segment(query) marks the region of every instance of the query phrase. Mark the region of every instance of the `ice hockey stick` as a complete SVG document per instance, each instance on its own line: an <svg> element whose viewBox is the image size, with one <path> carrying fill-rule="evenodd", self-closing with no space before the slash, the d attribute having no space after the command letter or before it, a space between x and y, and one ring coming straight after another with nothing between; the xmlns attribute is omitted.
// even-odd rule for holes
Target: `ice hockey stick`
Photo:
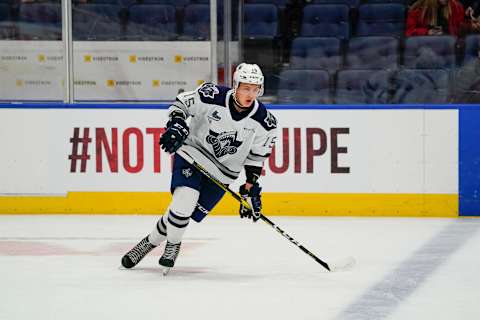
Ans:
<svg viewBox="0 0 480 320"><path fill-rule="evenodd" d="M296 240L279 227L274 223L267 217L261 213L260 219L264 221L284 237L304 252L329 271L334 271L348 269L352 267L355 263L354 257L349 257L342 261L335 264L329 264L319 258L307 249ZM202 166L198 163L186 152L182 150L178 150L176 153L197 169L204 175L229 194L243 205L249 208L251 208L250 204L239 195L217 179L209 172Z"/></svg>

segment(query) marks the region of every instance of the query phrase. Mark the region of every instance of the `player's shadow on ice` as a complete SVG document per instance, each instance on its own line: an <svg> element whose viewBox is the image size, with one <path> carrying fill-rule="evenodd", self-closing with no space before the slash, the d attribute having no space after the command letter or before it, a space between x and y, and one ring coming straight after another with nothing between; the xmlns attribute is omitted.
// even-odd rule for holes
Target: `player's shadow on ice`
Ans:
<svg viewBox="0 0 480 320"><path fill-rule="evenodd" d="M192 267L176 267L169 272L167 276L163 276L161 267L137 267L132 269L128 269L120 268L122 271L139 273L152 274L158 275L159 277L167 279L170 278L188 278L192 280L226 281L230 282L234 281L245 282L243 281L254 280L262 277L261 275L232 273L222 272L212 268Z"/></svg>

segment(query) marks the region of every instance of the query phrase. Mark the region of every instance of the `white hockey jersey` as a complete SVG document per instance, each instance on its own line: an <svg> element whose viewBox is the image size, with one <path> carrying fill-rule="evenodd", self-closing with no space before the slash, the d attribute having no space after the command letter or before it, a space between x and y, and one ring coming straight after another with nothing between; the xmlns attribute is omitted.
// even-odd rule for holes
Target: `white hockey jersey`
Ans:
<svg viewBox="0 0 480 320"><path fill-rule="evenodd" d="M230 184L237 178L245 165L262 167L264 161L270 156L277 134L277 120L266 108L263 104L256 100L248 115L237 121L233 119L229 106L233 90L227 87L219 86L209 83L205 83L193 91L178 94L176 101L169 107L169 115L174 111L183 113L189 120L190 133L181 149L189 154L200 164L223 183Z"/></svg>

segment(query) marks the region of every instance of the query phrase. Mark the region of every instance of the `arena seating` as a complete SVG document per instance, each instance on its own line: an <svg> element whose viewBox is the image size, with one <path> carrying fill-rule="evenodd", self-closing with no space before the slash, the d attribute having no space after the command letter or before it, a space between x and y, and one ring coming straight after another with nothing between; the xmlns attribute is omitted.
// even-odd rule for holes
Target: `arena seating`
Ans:
<svg viewBox="0 0 480 320"><path fill-rule="evenodd" d="M178 37L178 32L175 14L175 7L171 5L151 4L140 4L138 5L132 5L129 9L129 21L126 30L126 40L133 40L165 41L174 40Z"/></svg>
<svg viewBox="0 0 480 320"><path fill-rule="evenodd" d="M403 4L394 3L390 4L380 3L376 3L372 4L364 4L359 7L358 18L356 29L356 36L377 36L384 35L402 37L404 32L406 8Z"/></svg>
<svg viewBox="0 0 480 320"><path fill-rule="evenodd" d="M448 90L455 69L477 58L480 45L480 35L467 35L463 40L449 35L404 37L408 1L404 0L311 0L307 2L288 0L245 0L244 7L242 50L244 60L257 63L264 69L268 80L267 93L278 97L279 102L286 103L295 99L304 103L403 103L448 102ZM73 0L73 40L78 41L202 41L210 40L210 0L88 0ZM17 0L0 0L0 39L39 40L61 40L61 9L59 1L21 2ZM218 39L223 40L223 1L217 1ZM423 95L404 85L405 79L412 79L418 83L429 83ZM233 39L238 40L236 1L232 8L232 22ZM295 31L292 25L299 25Z"/></svg>
<svg viewBox="0 0 480 320"><path fill-rule="evenodd" d="M456 38L448 35L444 35L440 36L421 36L409 37L405 39L405 48L403 54L403 64L409 68L432 69L453 68L456 62L455 49Z"/></svg>
<svg viewBox="0 0 480 320"><path fill-rule="evenodd" d="M342 64L341 42L338 38L332 37L299 37L293 40L290 61L290 67L294 69L325 69L333 72L341 68Z"/></svg>
<svg viewBox="0 0 480 320"><path fill-rule="evenodd" d="M123 38L121 20L121 7L116 4L107 4L87 3L75 6L73 13L73 23L72 27L75 40L119 40Z"/></svg>
<svg viewBox="0 0 480 320"><path fill-rule="evenodd" d="M343 40L348 39L350 35L349 8L347 5L335 4L329 5L307 5L303 10L303 18L301 28L301 36L308 37L306 36L325 37L336 37Z"/></svg>
<svg viewBox="0 0 480 320"><path fill-rule="evenodd" d="M349 40L347 53L345 59L345 64L347 68L364 69L397 69L399 58L399 42L397 38L385 36L372 36L370 37L356 37Z"/></svg>
<svg viewBox="0 0 480 320"><path fill-rule="evenodd" d="M278 103L291 104L291 103L312 104L326 104L331 103L330 93L331 87L329 73L325 70L307 70L285 70L281 72L279 76Z"/></svg>

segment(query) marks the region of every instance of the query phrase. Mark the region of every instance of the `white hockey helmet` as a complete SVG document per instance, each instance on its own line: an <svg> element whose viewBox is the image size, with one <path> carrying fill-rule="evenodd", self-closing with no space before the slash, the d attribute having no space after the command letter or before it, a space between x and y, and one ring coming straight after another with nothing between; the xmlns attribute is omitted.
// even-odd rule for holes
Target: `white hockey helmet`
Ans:
<svg viewBox="0 0 480 320"><path fill-rule="evenodd" d="M260 68L257 64L252 64L242 63L237 66L235 71L233 75L233 86L235 90L238 88L240 83L244 83L251 84L260 85L260 90L258 96L262 96L264 92L264 77L262 72Z"/></svg>

